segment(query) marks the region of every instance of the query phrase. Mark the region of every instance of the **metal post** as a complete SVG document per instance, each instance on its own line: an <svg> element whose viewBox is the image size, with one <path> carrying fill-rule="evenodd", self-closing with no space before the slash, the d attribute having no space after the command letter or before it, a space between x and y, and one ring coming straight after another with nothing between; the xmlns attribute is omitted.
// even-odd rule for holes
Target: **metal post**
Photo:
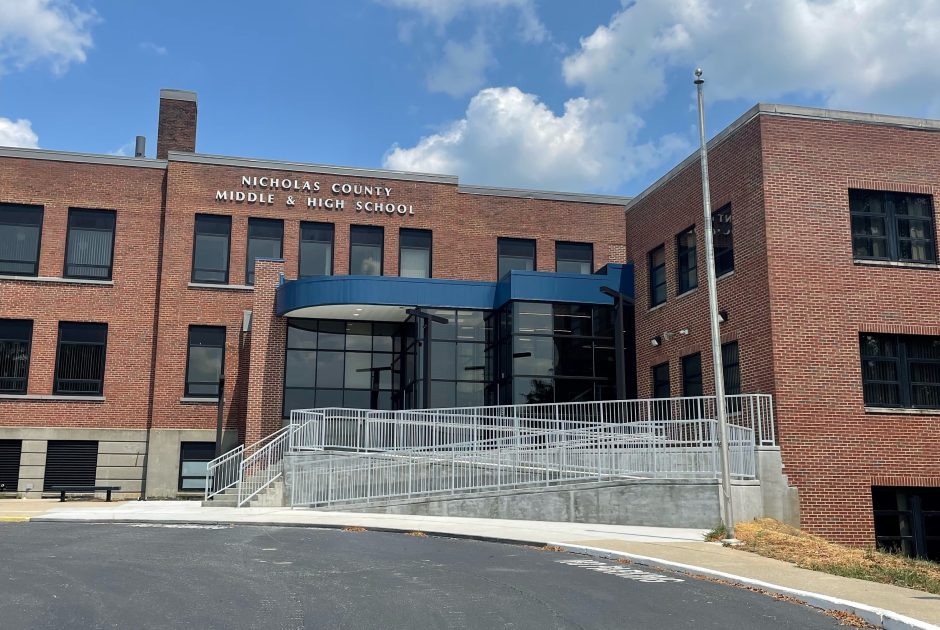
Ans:
<svg viewBox="0 0 940 630"><path fill-rule="evenodd" d="M716 282L712 218L708 172L707 151L704 116L704 100L702 71L699 67L695 71L698 107L704 220L703 229L705 238L706 258L706 269L708 288L710 329L719 438L721 467L721 487L724 525L726 532L726 540L734 540L734 522L730 484L730 472L726 406L723 377L723 365L721 353L719 318Z"/></svg>
<svg viewBox="0 0 940 630"><path fill-rule="evenodd" d="M222 456L222 440L223 428L224 406L224 391L225 381L224 377L220 377L218 386L219 388L218 395L217 418L215 453L215 458Z"/></svg>
<svg viewBox="0 0 940 630"><path fill-rule="evenodd" d="M600 291L614 300L615 312L615 329L614 333L615 343L615 360L616 394L618 400L626 400L625 368L625 345L623 325L623 319L624 303L626 296L619 291L606 286L602 286Z"/></svg>
<svg viewBox="0 0 940 630"><path fill-rule="evenodd" d="M426 409L430 408L431 369L431 356L430 325L431 323L429 319L423 319L423 331L422 335L423 365L422 375L423 381L422 391L423 397L422 408Z"/></svg>

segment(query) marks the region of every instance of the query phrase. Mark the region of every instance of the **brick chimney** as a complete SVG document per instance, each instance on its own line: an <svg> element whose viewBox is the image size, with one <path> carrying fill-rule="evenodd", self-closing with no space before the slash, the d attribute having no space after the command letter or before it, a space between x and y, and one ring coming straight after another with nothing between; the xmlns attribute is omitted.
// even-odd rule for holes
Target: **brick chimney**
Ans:
<svg viewBox="0 0 940 630"><path fill-rule="evenodd" d="M195 152L197 114L197 100L195 92L171 89L160 89L160 99L156 158L166 160L168 151L174 151Z"/></svg>

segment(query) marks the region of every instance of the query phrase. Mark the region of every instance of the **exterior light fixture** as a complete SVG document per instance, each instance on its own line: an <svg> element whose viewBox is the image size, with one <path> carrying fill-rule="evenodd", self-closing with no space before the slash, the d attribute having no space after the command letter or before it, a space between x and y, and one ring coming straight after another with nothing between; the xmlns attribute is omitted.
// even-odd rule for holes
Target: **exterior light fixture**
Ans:
<svg viewBox="0 0 940 630"><path fill-rule="evenodd" d="M720 310L718 313L718 319L719 323L723 323L727 321L728 321L728 314L727 310Z"/></svg>
<svg viewBox="0 0 940 630"><path fill-rule="evenodd" d="M661 345L663 340L661 336L656 336L651 339L651 346L653 347L657 347Z"/></svg>

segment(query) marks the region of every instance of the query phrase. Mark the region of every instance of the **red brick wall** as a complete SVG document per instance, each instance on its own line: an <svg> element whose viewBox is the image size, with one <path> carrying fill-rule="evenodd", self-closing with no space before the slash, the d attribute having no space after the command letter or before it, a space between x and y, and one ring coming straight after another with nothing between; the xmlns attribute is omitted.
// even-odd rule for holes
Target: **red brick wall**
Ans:
<svg viewBox="0 0 940 630"><path fill-rule="evenodd" d="M864 412L858 336L860 332L893 332L940 335L940 271L853 264L848 195L849 187L920 192L935 194L940 190L940 134L894 127L766 116L762 120L769 263L778 426L788 475L800 487L802 520L806 528L830 538L856 544L873 544L870 486L875 478L936 478L940 473L940 420L936 415L887 415Z"/></svg>
<svg viewBox="0 0 940 630"><path fill-rule="evenodd" d="M104 387L105 402L0 400L0 426L145 428L148 412L161 205L164 172L159 169L84 164L28 159L3 158L0 162L0 202L43 205L44 209L40 253L39 276L62 278L64 266L68 211L70 207L107 209L116 211L115 242L113 264L113 286L21 280L0 280L0 317L34 319L32 351L29 369L28 394L52 395L59 321L101 322L109 324Z"/></svg>
<svg viewBox="0 0 940 630"><path fill-rule="evenodd" d="M197 115L197 105L196 101L181 100L169 98L161 98L158 117L158 134L156 155L157 159L166 159L168 151L180 151L191 152L195 151L196 141Z"/></svg>
<svg viewBox="0 0 940 630"><path fill-rule="evenodd" d="M700 166L697 159L657 190L631 207L627 215L627 251L635 264L636 284L636 332L638 395L642 398L652 396L652 367L669 360L672 396L682 396L681 357L701 351L704 389L706 394L714 392L708 306ZM717 281L719 308L728 312L728 321L721 325L722 342L738 340L741 366L742 392L765 393L772 391L773 380L764 225L760 130L756 119L708 153L713 211L731 202L735 270ZM698 287L689 292L677 296L676 236L692 225L696 226ZM648 252L665 243L667 280L667 302L650 309ZM656 347L651 346L651 338L673 332L689 328L688 336L675 336Z"/></svg>

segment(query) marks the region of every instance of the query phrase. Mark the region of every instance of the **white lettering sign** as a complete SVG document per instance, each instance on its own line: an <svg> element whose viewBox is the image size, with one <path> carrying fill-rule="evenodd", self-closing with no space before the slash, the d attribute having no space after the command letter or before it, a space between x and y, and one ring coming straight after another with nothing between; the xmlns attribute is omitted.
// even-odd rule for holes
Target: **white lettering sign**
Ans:
<svg viewBox="0 0 940 630"><path fill-rule="evenodd" d="M289 208L299 204L311 210L344 211L348 207L358 213L380 216L415 216L414 204L393 202L393 189L384 185L343 182L332 183L325 189L319 181L273 176L254 176L242 175L236 188L229 190L216 190L215 202L273 206L282 204ZM351 198L347 207L347 198Z"/></svg>

